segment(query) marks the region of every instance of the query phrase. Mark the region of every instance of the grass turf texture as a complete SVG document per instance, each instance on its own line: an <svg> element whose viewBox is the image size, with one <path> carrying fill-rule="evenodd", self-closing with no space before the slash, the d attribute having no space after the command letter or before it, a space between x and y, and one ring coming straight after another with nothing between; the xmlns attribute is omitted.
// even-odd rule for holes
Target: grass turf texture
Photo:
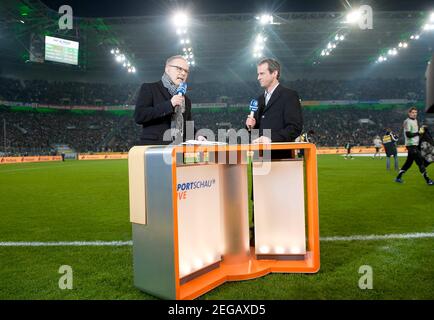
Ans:
<svg viewBox="0 0 434 320"><path fill-rule="evenodd" d="M0 241L107 241L131 239L131 226L129 222L127 161L113 160L109 161L67 161L63 163L46 163L7 165L0 165ZM201 299L434 299L434 239L327 242L321 242L321 271L314 275L292 274L272 274L255 280L227 283L204 295ZM345 161L341 156L318 156L320 219L321 237L399 233L434 232L434 187L426 186L415 165L404 176L405 184L394 183L395 172L386 172L384 160L363 157ZM132 247L0 247L0 299L154 299L133 287L132 270ZM71 265L74 272L74 290L60 290L58 286L60 265ZM361 265L370 265L373 269L373 290L360 290L357 285L361 275L358 271ZM434 165L427 170L434 178Z"/></svg>

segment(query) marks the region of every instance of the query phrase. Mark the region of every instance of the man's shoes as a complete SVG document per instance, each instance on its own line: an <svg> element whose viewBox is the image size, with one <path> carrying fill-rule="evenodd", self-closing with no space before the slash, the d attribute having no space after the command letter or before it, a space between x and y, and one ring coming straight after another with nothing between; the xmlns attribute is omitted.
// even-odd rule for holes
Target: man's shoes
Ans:
<svg viewBox="0 0 434 320"><path fill-rule="evenodd" d="M404 182L401 178L397 178L396 177L395 182L399 183L403 183Z"/></svg>
<svg viewBox="0 0 434 320"><path fill-rule="evenodd" d="M430 179L427 181L428 186L429 185L434 185L434 181Z"/></svg>

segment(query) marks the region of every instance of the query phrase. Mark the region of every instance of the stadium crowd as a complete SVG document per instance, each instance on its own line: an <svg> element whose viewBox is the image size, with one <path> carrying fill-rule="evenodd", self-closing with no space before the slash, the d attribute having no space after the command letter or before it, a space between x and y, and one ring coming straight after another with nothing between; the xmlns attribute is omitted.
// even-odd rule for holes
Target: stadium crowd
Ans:
<svg viewBox="0 0 434 320"><path fill-rule="evenodd" d="M125 152L136 143L141 128L134 123L131 112L118 115L108 112L79 113L68 111L42 112L31 111L19 112L0 106L0 123L4 128L0 132L0 150L16 154L45 154L53 152L53 146L57 144L66 144L78 152L121 151ZM341 146L350 141L354 145L372 145L373 136L382 135L384 128L389 127L397 133L401 133L401 124L406 115L405 108L396 108L380 110L350 107L330 107L322 108L304 107L304 131L312 130L316 133L313 137L318 146ZM110 85L106 84L89 84L74 82L51 82L43 80L19 80L0 77L0 101L47 104L62 105L115 105L134 104L136 94L139 84ZM425 96L423 82L415 79L390 79L386 81L379 79L361 79L352 81L330 80L310 80L282 81L287 86L297 91L303 100L359 100L400 99L423 100ZM232 84L214 83L191 83L188 94L194 103L210 103L225 102L230 106L236 104L245 104L245 108L236 107L204 109L192 109L196 128L209 128L217 134L218 129L243 129L248 109L248 100L257 96L260 89L256 82ZM399 143L403 142L402 134Z"/></svg>
<svg viewBox="0 0 434 320"><path fill-rule="evenodd" d="M68 111L59 111L50 113L29 111L12 111L5 107L0 107L0 122L6 129L6 152L17 154L47 154L53 152L53 146L57 144L66 144L78 152L94 152L109 151L126 152L136 143L141 128L133 121L132 114L126 114L121 116L102 111L91 114L79 114ZM339 147L350 141L354 145L370 146L374 136L383 134L385 128L389 127L400 136L399 144L403 143L401 124L406 115L406 108L395 108L380 110L343 107L310 110L307 106L303 111L304 121L304 131L314 130L313 141L319 146ZM226 108L209 110L193 109L193 118L197 129L205 128L213 130L217 140L218 129L227 129L231 128L238 130L244 127L244 122L248 112L247 108ZM4 130L0 130L0 150L4 152ZM423 123L423 114L419 119Z"/></svg>
<svg viewBox="0 0 434 320"><path fill-rule="evenodd" d="M67 82L51 82L44 80L19 80L0 77L0 100L59 105L115 105L134 104L135 97L140 84L136 83L114 84ZM384 99L405 99L421 101L425 99L425 87L422 79L372 79L338 80L302 80L289 81L281 80L284 85L298 92L301 100L360 100L364 101ZM214 103L219 102L244 103L257 96L261 91L256 82L223 83L219 82L211 82L207 83L190 83L188 94L194 103Z"/></svg>
<svg viewBox="0 0 434 320"><path fill-rule="evenodd" d="M7 78L0 78L0 100L9 101L58 105L120 105L133 103L138 85L129 83L121 85L95 83L65 82L38 80L19 80Z"/></svg>
<svg viewBox="0 0 434 320"><path fill-rule="evenodd" d="M118 119L103 112L91 115L74 115L70 112L57 112L53 113L31 112L21 112L9 111L5 108L0 107L0 120L2 125L2 129L0 133L1 150L5 151L4 148L5 130L6 132L6 152L23 155L28 155L51 154L53 151L53 146L59 144L66 144L78 151L83 152L97 151L103 149L99 146L105 142L108 135L116 125Z"/></svg>

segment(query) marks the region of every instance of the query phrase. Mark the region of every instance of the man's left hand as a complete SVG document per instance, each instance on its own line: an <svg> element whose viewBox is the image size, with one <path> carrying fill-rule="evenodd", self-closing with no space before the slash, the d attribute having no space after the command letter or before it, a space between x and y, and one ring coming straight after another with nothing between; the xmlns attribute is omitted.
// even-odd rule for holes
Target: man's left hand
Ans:
<svg viewBox="0 0 434 320"><path fill-rule="evenodd" d="M262 136L252 141L252 144L268 144L272 142L271 139L265 136Z"/></svg>

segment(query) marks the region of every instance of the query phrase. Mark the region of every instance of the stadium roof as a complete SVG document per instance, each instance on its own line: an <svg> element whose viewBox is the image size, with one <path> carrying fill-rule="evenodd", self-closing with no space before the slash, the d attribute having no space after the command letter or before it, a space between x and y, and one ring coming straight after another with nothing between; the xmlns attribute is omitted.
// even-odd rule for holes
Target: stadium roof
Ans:
<svg viewBox="0 0 434 320"><path fill-rule="evenodd" d="M420 30L429 13L428 11L373 11L373 30L361 30L356 26L351 26L342 23L347 13L343 11L291 12L273 12L274 24L263 27L258 22L254 13L201 14L192 16L188 30L194 52L197 71L210 77L230 72L232 76L243 78L247 73L249 77L254 75L257 59L252 54L255 37L261 32L267 35L266 47L263 52L265 56L276 57L284 66L283 74L309 74L317 72L343 72L363 77L363 73L378 72L393 67L393 72L400 76L413 72L423 73L427 62L433 51L434 39L434 31L417 41L413 41L410 47L380 66L374 63L382 51L395 46L401 41L409 38L411 34ZM38 0L2 0L0 7L1 60L18 65L28 60L31 34L44 35L54 35L80 41L80 67L90 71L101 71L119 68L109 50L116 47L124 50L140 74L154 77L161 74L164 61L168 56L181 53L182 46L171 22L171 11L167 15L111 17L105 18L75 18L73 30L59 31L58 26L59 14ZM321 57L321 52L337 33L346 34L346 39L328 56Z"/></svg>

